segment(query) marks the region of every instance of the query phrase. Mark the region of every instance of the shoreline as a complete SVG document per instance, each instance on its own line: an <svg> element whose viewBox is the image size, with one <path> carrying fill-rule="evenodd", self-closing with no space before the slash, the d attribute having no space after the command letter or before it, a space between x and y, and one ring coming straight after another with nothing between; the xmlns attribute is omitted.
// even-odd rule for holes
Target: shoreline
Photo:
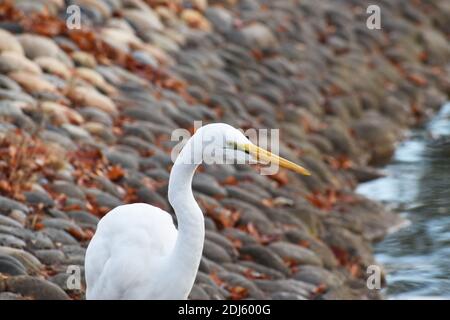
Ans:
<svg viewBox="0 0 450 320"><path fill-rule="evenodd" d="M437 286L446 276L440 273L440 250L445 250L445 246L438 240L445 234L435 233L428 234L420 232L437 225L445 229L446 206L442 203L438 210L441 214L433 214L437 209L433 207L434 201L433 194L440 189L429 183L434 166L428 161L440 161L438 148L446 148L446 144L440 145L439 141L448 134L448 116L449 104L447 101L430 120L414 129L408 137L398 148L394 158L386 169L388 175L380 180L358 188L358 193L368 196L372 195L372 199L384 203L405 219L407 229L401 228L394 233L388 233L385 239L375 245L375 257L386 270L388 289L390 299L414 299L429 295L433 300L440 292L444 298L446 291L435 291ZM424 247L416 248L416 244L429 238L431 242L425 246L432 249L428 250ZM445 181L444 175L446 171L441 169L436 170L443 173L441 181ZM422 196L420 190L430 190L425 192L426 196ZM406 184L409 189L402 189ZM441 160L445 163L445 157Z"/></svg>
<svg viewBox="0 0 450 320"><path fill-rule="evenodd" d="M313 174L308 178L281 171L273 176L260 176L255 168L236 166L202 166L195 176L193 186L195 196L206 217L206 236L203 259L190 299L381 299L379 291L366 288L367 267L374 264L373 242L381 238L400 218L381 204L355 194L358 184L381 176L377 166L388 163L405 131L430 118L450 95L450 50L448 25L449 7L439 0L413 3L405 1L380 1L382 30L367 29L364 0L339 3L331 1L199 1L94 1L83 3L83 29L66 29L65 7L56 2L35 2L29 0L16 7L7 2L0 4L0 201L0 274L0 299L36 298L84 299L84 279L77 290L67 288L68 266L78 266L81 276L85 250L100 218L115 206L132 202L147 202L170 212L166 192L170 166L171 133L178 127L193 131L194 121L224 122L239 128L280 129L280 155L308 168Z"/></svg>

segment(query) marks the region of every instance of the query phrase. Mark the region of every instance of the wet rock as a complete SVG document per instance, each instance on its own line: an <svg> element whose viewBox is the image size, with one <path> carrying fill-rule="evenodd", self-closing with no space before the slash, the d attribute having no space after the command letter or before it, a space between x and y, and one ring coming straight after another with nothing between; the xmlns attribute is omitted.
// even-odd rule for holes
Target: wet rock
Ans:
<svg viewBox="0 0 450 320"><path fill-rule="evenodd" d="M298 280L312 284L318 286L322 284L326 284L327 288L339 286L343 284L343 280L329 271L315 266L310 266L306 265L300 267L298 272L294 273L294 278Z"/></svg>
<svg viewBox="0 0 450 320"><path fill-rule="evenodd" d="M6 76L4 75L0 75L0 88L3 89L13 91L21 91L21 88L17 83Z"/></svg>
<svg viewBox="0 0 450 320"><path fill-rule="evenodd" d="M97 187L103 191L118 198L122 197L124 195L123 191L118 188L112 181L105 177L96 177L95 182L97 183ZM132 180L134 176L133 172L128 172L124 179L127 179L126 183L136 188L140 186L141 186L140 182L136 185L130 183L128 179Z"/></svg>
<svg viewBox="0 0 450 320"><path fill-rule="evenodd" d="M257 240L251 236L247 233L238 229L231 228L227 228L222 231L223 233L230 241L245 245L254 245L258 244Z"/></svg>
<svg viewBox="0 0 450 320"><path fill-rule="evenodd" d="M107 96L90 87L77 86L77 87L72 88L68 94L71 99L76 103L80 105L89 106L96 108L109 114L116 118L118 112L117 108L114 102Z"/></svg>
<svg viewBox="0 0 450 320"><path fill-rule="evenodd" d="M20 239L12 235L4 234L0 234L0 244L1 246L5 246L13 248L17 248L21 249L25 247L26 245L26 243Z"/></svg>
<svg viewBox="0 0 450 320"><path fill-rule="evenodd" d="M3 29L0 29L0 52L12 52L18 55L23 55L24 51L20 43L13 34Z"/></svg>
<svg viewBox="0 0 450 320"><path fill-rule="evenodd" d="M10 292L17 293L23 296L29 297L33 299L42 300L68 300L69 298L65 292L53 283L47 281L42 279L24 276L11 277L13 278L2 279L0 283L0 287L7 287Z"/></svg>
<svg viewBox="0 0 450 320"><path fill-rule="evenodd" d="M165 170L160 168L154 168L156 169L151 169L146 171L146 175L153 179L157 181L168 181L169 177L170 177L169 173ZM198 198L196 197L195 197L196 199ZM153 162L152 163L153 165ZM141 165L142 167L142 164Z"/></svg>
<svg viewBox="0 0 450 320"><path fill-rule="evenodd" d="M19 84L28 92L32 94L37 94L42 92L57 93L57 87L53 84L42 77L37 76L32 73L25 71L14 71L9 74L9 77L15 81Z"/></svg>
<svg viewBox="0 0 450 320"><path fill-rule="evenodd" d="M54 206L54 202L52 198L46 193L41 191L27 191L29 192L24 192L24 196L25 196L27 202L31 205L42 205L46 207L52 207Z"/></svg>
<svg viewBox="0 0 450 320"><path fill-rule="evenodd" d="M249 245L247 246L243 246L240 251L241 258L246 258L245 260L251 259L253 261L263 265L281 272L287 276L290 272L287 267L279 256L267 248L260 245Z"/></svg>
<svg viewBox="0 0 450 320"><path fill-rule="evenodd" d="M256 299L262 299L265 297L262 291L252 282L246 278L238 274L226 272L219 272L217 275L221 280L226 282L229 286L233 287L237 287L238 286L247 289L248 295L250 297Z"/></svg>
<svg viewBox="0 0 450 320"><path fill-rule="evenodd" d="M24 226L27 221L27 215L23 212L19 210L13 210L9 215L10 218L13 219L18 222L22 226Z"/></svg>
<svg viewBox="0 0 450 320"><path fill-rule="evenodd" d="M0 300L25 300L25 298L19 294L12 293L10 292L1 292L0 295Z"/></svg>
<svg viewBox="0 0 450 320"><path fill-rule="evenodd" d="M70 197L76 198L82 200L86 199L85 198L85 194L84 193L79 187L72 183L65 181L56 181L51 184L51 189L55 192L64 194Z"/></svg>
<svg viewBox="0 0 450 320"><path fill-rule="evenodd" d="M19 212L23 214L22 212L17 210L13 210L9 217L7 216L0 215L0 225L4 225L9 226L21 228L24 224L24 220L21 219L26 219L26 214L25 217L21 216L20 217L21 220L19 221L16 220L18 219L14 219L15 215L17 215L17 212Z"/></svg>
<svg viewBox="0 0 450 320"><path fill-rule="evenodd" d="M193 189L194 189L205 194L210 196L223 197L227 195L227 193L225 189L218 184L216 180L212 177L206 174L199 173L194 176L192 184Z"/></svg>
<svg viewBox="0 0 450 320"><path fill-rule="evenodd" d="M364 166L354 166L351 168L349 168L349 170L353 175L359 183L362 183L377 179L385 176L385 174L379 170L376 169L372 167Z"/></svg>
<svg viewBox="0 0 450 320"><path fill-rule="evenodd" d="M115 95L116 91L115 88L106 82L102 75L97 72L96 71L89 68L80 67L75 69L74 74L78 77L93 85L94 86L99 90L103 92L111 95Z"/></svg>
<svg viewBox="0 0 450 320"><path fill-rule="evenodd" d="M88 141L92 141L92 137L88 131L81 127L69 124L65 123L61 126L73 140Z"/></svg>
<svg viewBox="0 0 450 320"><path fill-rule="evenodd" d="M99 123L102 124L107 127L111 127L113 123L112 117L106 112L95 108L89 107L87 107L80 110L80 113L86 121L91 121L95 123Z"/></svg>
<svg viewBox="0 0 450 320"><path fill-rule="evenodd" d="M110 129L100 123L88 122L83 125L83 127L94 139L95 137L97 142L100 138L100 140L109 145L110 145L114 144L117 140L113 133Z"/></svg>
<svg viewBox="0 0 450 320"><path fill-rule="evenodd" d="M36 232L27 238L29 245L28 249L50 249L54 248L54 245L52 241L48 236L44 234L39 232Z"/></svg>
<svg viewBox="0 0 450 320"><path fill-rule="evenodd" d="M202 259L202 261L200 265L202 268L201 267L200 271L211 273L215 273L224 271L225 273L226 269L224 268L219 264L203 256Z"/></svg>
<svg viewBox="0 0 450 320"><path fill-rule="evenodd" d="M230 197L232 197L243 201L251 204L255 206L260 206L262 202L263 199L254 194L249 190L244 189L236 186L226 186L226 189Z"/></svg>
<svg viewBox="0 0 450 320"><path fill-rule="evenodd" d="M86 193L91 196L99 207L114 208L123 204L120 200L113 196L105 192L103 192L99 190L93 189L88 189L90 190L86 190Z"/></svg>
<svg viewBox="0 0 450 320"><path fill-rule="evenodd" d="M40 133L40 137L45 141L59 145L65 149L69 150L73 150L76 149L76 146L72 140L68 137L58 132L54 131L45 130Z"/></svg>
<svg viewBox="0 0 450 320"><path fill-rule="evenodd" d="M271 294L270 298L274 300L307 300L307 298L305 296L298 294L287 292L276 292L272 294Z"/></svg>
<svg viewBox="0 0 450 320"><path fill-rule="evenodd" d="M44 56L53 57L59 60L69 67L72 66L72 62L64 52L50 39L45 37L32 34L23 34L17 37L24 50L25 54L28 58L33 59Z"/></svg>
<svg viewBox="0 0 450 320"><path fill-rule="evenodd" d="M115 165L119 165L124 168L130 169L134 169L134 170L138 169L139 165L138 159L133 155L124 153L117 150L108 150L105 154L106 157L111 164Z"/></svg>
<svg viewBox="0 0 450 320"><path fill-rule="evenodd" d="M199 285L194 285L189 295L188 299L193 300L208 300L209 298L209 296L205 290Z"/></svg>
<svg viewBox="0 0 450 320"><path fill-rule="evenodd" d="M46 56L42 56L35 59L34 58L34 62L39 66L41 70L47 73L56 75L66 80L70 78L71 74L71 71L66 65L55 58Z"/></svg>
<svg viewBox="0 0 450 320"><path fill-rule="evenodd" d="M60 210L54 208L50 208L46 211L48 214L48 215L54 218L67 219L67 220L69 219L68 215L64 212ZM66 199L69 200L70 200L70 198ZM67 201L66 204L67 206Z"/></svg>
<svg viewBox="0 0 450 320"><path fill-rule="evenodd" d="M285 236L289 242L306 246L309 250L314 252L323 262L324 266L328 268L334 268L338 266L338 262L332 251L327 245L318 239L307 233L303 231L295 230L291 230L287 232L286 231Z"/></svg>
<svg viewBox="0 0 450 320"><path fill-rule="evenodd" d="M29 60L25 57L11 51L7 51L0 54L0 73L7 74L11 72L21 71L28 72L32 74L40 75L42 72L40 66L33 62Z"/></svg>
<svg viewBox="0 0 450 320"><path fill-rule="evenodd" d="M241 30L241 33L243 37L243 44L249 47L249 48L268 49L276 46L277 44L276 38L275 38L270 29L268 29L265 25L258 23L253 23L246 27Z"/></svg>
<svg viewBox="0 0 450 320"><path fill-rule="evenodd" d="M274 227L272 223L261 210L259 210L257 206L252 205L240 200L227 198L220 201L227 209L237 210L239 212L240 218L239 222L244 225L251 223L255 225L258 230L265 234L270 234L275 232Z"/></svg>
<svg viewBox="0 0 450 320"><path fill-rule="evenodd" d="M205 284L200 284L200 287L203 288L203 289L209 297L209 299L216 300L224 300L227 295L226 291L224 290L219 290L221 289L216 287L218 286L213 286Z"/></svg>
<svg viewBox="0 0 450 320"><path fill-rule="evenodd" d="M222 248L222 247L215 243L206 239L204 243L203 252L204 255L208 258L214 261L219 263L230 262L232 261L232 259L227 252L227 251Z"/></svg>
<svg viewBox="0 0 450 320"><path fill-rule="evenodd" d="M88 208L86 201L87 200L82 200L74 198L66 198L64 204L66 208L74 209L87 210ZM66 217L64 218L67 218L67 215L65 215Z"/></svg>
<svg viewBox="0 0 450 320"><path fill-rule="evenodd" d="M396 137L392 131L388 129L389 125L387 120L363 119L355 124L353 128L358 138L364 141L365 145L370 146L367 150L371 150L371 159L370 163L375 164L379 164L387 161L394 153Z"/></svg>
<svg viewBox="0 0 450 320"><path fill-rule="evenodd" d="M350 300L357 299L358 294L357 294L347 287L346 286L342 286L340 287L332 288L325 293L323 294L322 299L327 300Z"/></svg>
<svg viewBox="0 0 450 320"><path fill-rule="evenodd" d="M12 111L15 108L10 106L19 106L24 104L28 105L32 107L36 106L36 100L29 95L24 92L19 92L15 90L8 89L8 90L4 89L0 89L0 96L3 100L1 104L2 108L0 108L2 111L1 115L4 116L19 117L24 117L23 112ZM26 121L22 119L18 120Z"/></svg>
<svg viewBox="0 0 450 320"><path fill-rule="evenodd" d="M126 136L122 138L121 138L119 142L124 145L128 146L134 149L143 155L152 154L154 149L154 145L150 143L149 143L142 139L138 137L132 136Z"/></svg>
<svg viewBox="0 0 450 320"><path fill-rule="evenodd" d="M34 252L36 256L43 264L48 265L56 265L61 263L64 259L65 258L63 253L59 250L54 249L50 249L48 250L38 250Z"/></svg>
<svg viewBox="0 0 450 320"><path fill-rule="evenodd" d="M96 226L99 220L99 218L85 211L70 211L66 213L69 217L79 224L85 226Z"/></svg>
<svg viewBox="0 0 450 320"><path fill-rule="evenodd" d="M38 259L29 253L23 250L8 247L0 246L0 256L10 256L18 260L25 269L27 274L33 274L37 273L42 269L42 265Z"/></svg>
<svg viewBox="0 0 450 320"><path fill-rule="evenodd" d="M172 121L160 112L157 108L148 106L149 107L132 107L125 109L123 114L134 119L139 120L150 122L156 124L165 124L175 128L176 126Z"/></svg>
<svg viewBox="0 0 450 320"><path fill-rule="evenodd" d="M283 293L281 292L288 293L298 295L306 299L310 297L314 291L315 287L313 285L303 282L291 279L281 280L277 280L273 281L265 280L254 280L255 284L262 290L266 292L271 294L278 293Z"/></svg>
<svg viewBox="0 0 450 320"><path fill-rule="evenodd" d="M124 134L138 137L148 142L152 142L155 140L155 136L151 131L137 123L132 123L124 125Z"/></svg>
<svg viewBox="0 0 450 320"><path fill-rule="evenodd" d="M328 128L323 131L324 136L331 142L335 151L339 154L354 155L356 151L356 147L350 136L349 132L337 124L333 126Z"/></svg>
<svg viewBox="0 0 450 320"><path fill-rule="evenodd" d="M165 196L161 196L161 195L150 190L146 187L140 187L137 191L136 195L137 197L137 201L148 203L167 211L170 210L170 205L168 201L166 200Z"/></svg>
<svg viewBox="0 0 450 320"><path fill-rule="evenodd" d="M267 277L270 279L281 279L285 277L285 275L281 272L271 268L262 265L251 261L241 261L240 264L242 266L246 269L245 272L248 273L250 269L252 275L258 278L259 277L263 278Z"/></svg>
<svg viewBox="0 0 450 320"><path fill-rule="evenodd" d="M28 213L29 211L28 207L19 202L16 201L2 196L0 196L0 211L5 214L9 213L13 210L18 210L23 212Z"/></svg>
<svg viewBox="0 0 450 320"><path fill-rule="evenodd" d="M66 244L61 247L61 249L64 253L65 255L70 256L84 256L86 251L86 248L81 247L77 244L78 245L70 245Z"/></svg>
<svg viewBox="0 0 450 320"><path fill-rule="evenodd" d="M224 250L225 250L230 257L234 260L238 255L236 248L235 248L230 240L220 234L216 232L206 231L205 233L205 237L219 246Z"/></svg>
<svg viewBox="0 0 450 320"><path fill-rule="evenodd" d="M228 293L222 286L218 286L211 278L208 274L199 271L196 277L195 284L197 284L203 288L210 296L211 299L221 299L219 298L225 299L225 296L229 295L228 294Z"/></svg>
<svg viewBox="0 0 450 320"><path fill-rule="evenodd" d="M439 32L435 30L430 29L426 29L422 31L421 37L425 44L428 55L428 59L431 63L436 64L440 64L445 63L449 60L450 56L450 46L448 42L443 35Z"/></svg>
<svg viewBox="0 0 450 320"><path fill-rule="evenodd" d="M373 262L373 258L371 256L371 250L367 242L363 241L360 235L353 233L346 229L340 229L338 230L336 226L329 226L329 232L327 232L324 239L326 243L330 245L334 252L339 255L341 260L340 262L343 263L352 259L358 259L362 264L367 265L371 264Z"/></svg>
<svg viewBox="0 0 450 320"><path fill-rule="evenodd" d="M285 242L274 242L269 245L269 248L275 252L283 259L299 264L303 265L304 264L321 266L322 262L320 258L313 252L305 248L300 247L300 246Z"/></svg>
<svg viewBox="0 0 450 320"><path fill-rule="evenodd" d="M203 15L199 12L194 10L188 9L184 9L181 14L181 18L186 24L192 28L197 28L204 31L209 31L211 27L210 26L209 21L203 17Z"/></svg>
<svg viewBox="0 0 450 320"><path fill-rule="evenodd" d="M46 228L41 231L45 234L45 235L49 237L54 243L59 245L62 244L76 244L78 243L76 239L68 233L63 230L54 228Z"/></svg>
<svg viewBox="0 0 450 320"><path fill-rule="evenodd" d="M200 262L199 268L199 272L202 272L207 273L211 272L210 267L209 260L203 256Z"/></svg>
<svg viewBox="0 0 450 320"><path fill-rule="evenodd" d="M72 265L83 266L84 264L85 259L85 255L71 255L73 256L69 256L64 262L64 264L68 265Z"/></svg>
<svg viewBox="0 0 450 320"><path fill-rule="evenodd" d="M301 230L306 228L305 224L297 217L293 213L292 215L292 210L285 208L271 208L267 207L263 209L265 214L268 218L274 224L284 224L294 226ZM275 198L273 201L274 204L279 203L281 204L286 202L287 206L291 204L291 200L286 198ZM270 199L272 198L267 198Z"/></svg>
<svg viewBox="0 0 450 320"><path fill-rule="evenodd" d="M0 274L14 276L22 275L26 275L27 273L25 268L21 263L20 261L15 258L11 256L5 255L0 255Z"/></svg>
<svg viewBox="0 0 450 320"><path fill-rule="evenodd" d="M160 20L158 16L154 11L147 7L144 11L136 9L128 9L124 10L122 14L127 21L137 30L137 32L144 36L151 30L162 31L163 25Z"/></svg>
<svg viewBox="0 0 450 320"><path fill-rule="evenodd" d="M154 68L158 68L159 64L158 60L150 54L149 53L144 51L136 50L137 51L133 51L132 55L134 59L145 65L147 65Z"/></svg>
<svg viewBox="0 0 450 320"><path fill-rule="evenodd" d="M220 32L226 32L232 29L233 25L233 17L226 9L218 7L210 7L206 9L205 15L209 20L212 24L214 28Z"/></svg>
<svg viewBox="0 0 450 320"><path fill-rule="evenodd" d="M80 227L73 222L69 220L56 218L45 218L42 222L45 227L59 229L70 231L72 231L72 230L76 232L82 233L82 231Z"/></svg>
<svg viewBox="0 0 450 320"><path fill-rule="evenodd" d="M205 220L205 231L217 231L218 229L215 222L210 217L206 217Z"/></svg>
<svg viewBox="0 0 450 320"><path fill-rule="evenodd" d="M73 123L80 124L84 122L83 118L77 111L73 110L62 104L50 101L45 101L40 104L40 108L49 119L49 121L58 125L66 123Z"/></svg>

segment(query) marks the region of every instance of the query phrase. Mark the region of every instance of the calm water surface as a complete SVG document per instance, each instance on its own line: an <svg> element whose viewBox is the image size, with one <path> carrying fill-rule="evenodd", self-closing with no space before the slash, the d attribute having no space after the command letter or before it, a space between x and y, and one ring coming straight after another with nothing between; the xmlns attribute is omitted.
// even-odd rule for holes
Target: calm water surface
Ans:
<svg viewBox="0 0 450 320"><path fill-rule="evenodd" d="M361 185L357 191L367 197L381 201L392 207L401 215L408 219L411 224L390 235L375 246L376 260L386 268L388 285L384 292L387 297L394 299L437 298L450 299L450 103L444 105L439 114L424 127L413 131L406 141L399 145L393 160L385 169L387 176Z"/></svg>

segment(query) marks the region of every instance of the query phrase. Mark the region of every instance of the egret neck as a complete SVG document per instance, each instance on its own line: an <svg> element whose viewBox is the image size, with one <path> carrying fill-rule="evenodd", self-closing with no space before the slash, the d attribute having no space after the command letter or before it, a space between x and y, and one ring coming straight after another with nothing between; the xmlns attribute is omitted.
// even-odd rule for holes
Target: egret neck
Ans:
<svg viewBox="0 0 450 320"><path fill-rule="evenodd" d="M168 192L168 199L174 210L177 218L178 226L178 234L174 249L171 254L168 260L169 264L167 270L174 272L170 276L172 283L176 288L173 292L182 292L182 299L187 298L195 280L198 268L201 260L205 233L204 219L203 214L193 195L192 188L192 182L193 176L200 162L193 161L193 159L201 159L202 147L201 135L194 135L186 144L177 158L172 168L169 181ZM197 158L195 156L201 156Z"/></svg>

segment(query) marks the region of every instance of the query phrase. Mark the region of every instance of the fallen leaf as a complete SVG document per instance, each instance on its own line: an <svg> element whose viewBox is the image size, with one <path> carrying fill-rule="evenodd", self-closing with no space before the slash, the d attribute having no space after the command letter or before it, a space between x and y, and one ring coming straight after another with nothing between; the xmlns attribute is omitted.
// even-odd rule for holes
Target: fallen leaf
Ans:
<svg viewBox="0 0 450 320"><path fill-rule="evenodd" d="M116 165L109 167L107 174L108 178L112 181L117 181L124 177L125 173L123 168L117 165Z"/></svg>
<svg viewBox="0 0 450 320"><path fill-rule="evenodd" d="M233 287L227 288L229 290L230 294L230 298L233 300L241 300L247 297L248 295L248 289L241 286L237 286Z"/></svg>
<svg viewBox="0 0 450 320"><path fill-rule="evenodd" d="M427 82L426 78L421 75L417 74L408 74L407 77L407 79L413 83L418 86L423 86L427 85L428 81Z"/></svg>

